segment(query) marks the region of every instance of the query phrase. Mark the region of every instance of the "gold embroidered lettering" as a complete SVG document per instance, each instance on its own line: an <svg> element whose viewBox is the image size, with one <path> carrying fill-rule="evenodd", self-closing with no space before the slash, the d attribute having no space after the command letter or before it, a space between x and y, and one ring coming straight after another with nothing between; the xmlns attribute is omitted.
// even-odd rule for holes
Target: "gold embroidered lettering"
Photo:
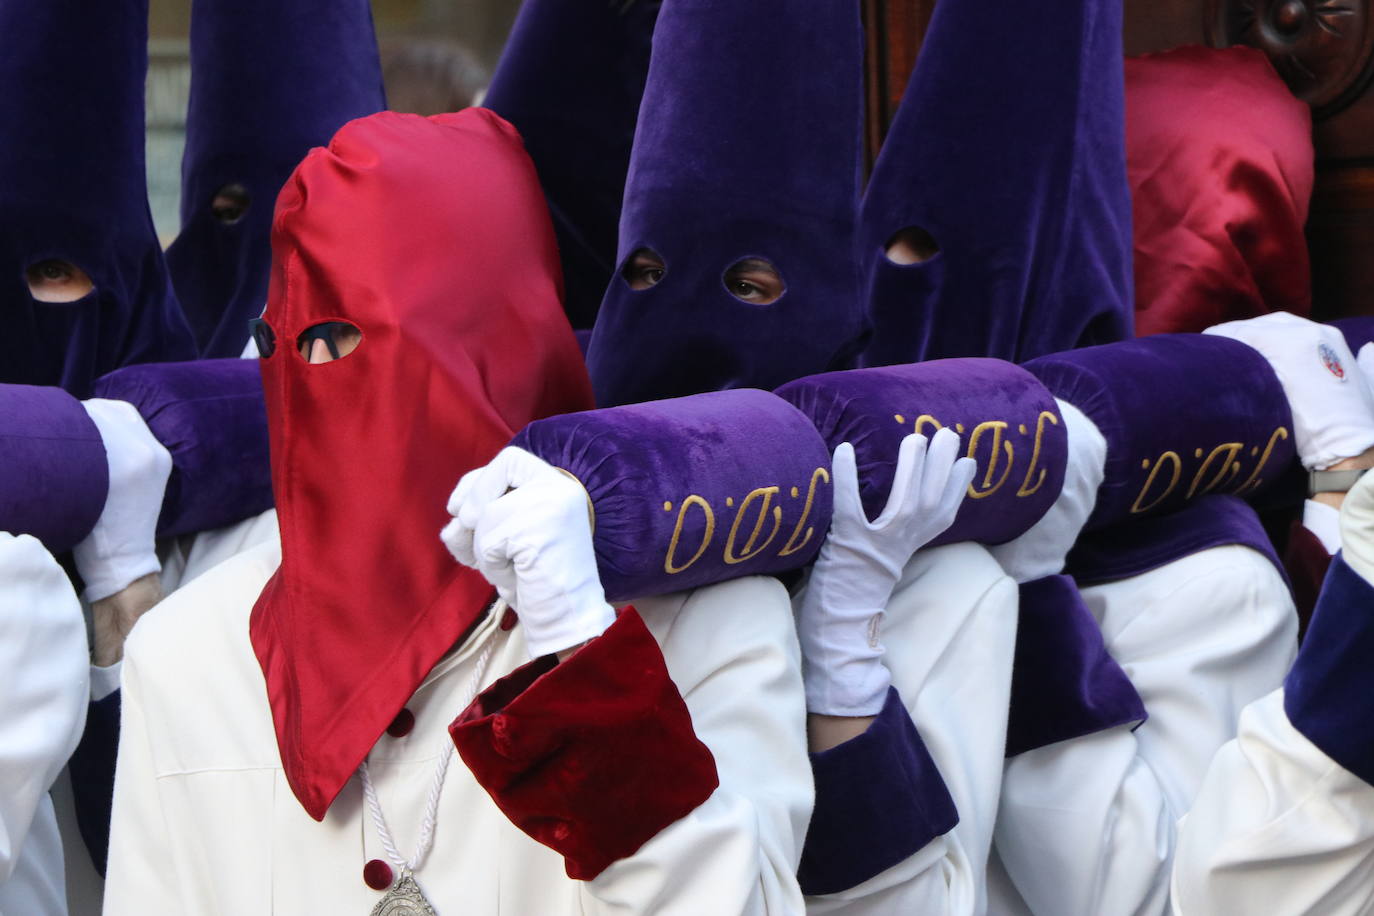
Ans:
<svg viewBox="0 0 1374 916"><path fill-rule="evenodd" d="M1274 432L1269 439L1264 451L1252 473L1234 492L1238 495L1259 489L1264 482L1260 475L1264 469L1278 441L1289 439L1289 432L1286 427L1279 426Z"/></svg>
<svg viewBox="0 0 1374 916"><path fill-rule="evenodd" d="M757 488L750 492L740 504L733 523L725 546L724 559L727 564L734 565L756 557L765 550L778 533L782 518L781 507L772 505L773 498L781 489L777 486ZM747 513L749 505L757 499L762 500L754 526L740 553L736 555L734 547L740 525ZM773 526L767 538L756 549L754 546L772 507Z"/></svg>
<svg viewBox="0 0 1374 916"><path fill-rule="evenodd" d="M1003 432L1009 425L1004 421L985 421L974 428L970 436L967 451L967 456L975 459L981 441L985 433L990 429L993 434L990 456L980 491L975 484L969 484L968 493L972 499L981 499L993 495L1003 486L1012 470L1014 459L1014 448L1009 440L1003 438ZM1000 477L993 484L993 476L997 469L1003 447L1006 452L1006 464Z"/></svg>
<svg viewBox="0 0 1374 916"><path fill-rule="evenodd" d="M1201 493L1206 494L1217 488L1229 474L1232 479L1238 472L1238 468L1233 467L1234 458L1245 448L1242 442L1231 442L1220 445L1213 449L1198 469L1187 493L1187 498L1191 499L1198 491L1199 486L1213 462L1221 456L1221 466ZM1202 449L1197 449L1199 455Z"/></svg>
<svg viewBox="0 0 1374 916"><path fill-rule="evenodd" d="M788 556L803 549L813 536L814 532L814 527L805 527L805 534L802 535L803 528L806 524L812 509L817 488L818 482L823 480L826 484L830 484L831 478L827 468L819 467L814 470L810 481L806 498L801 515L787 542L779 552L780 557Z"/></svg>
<svg viewBox="0 0 1374 916"><path fill-rule="evenodd" d="M1180 456L1175 452L1166 450L1155 463L1149 474L1145 483L1130 510L1132 514L1136 514L1148 511L1158 505L1167 498L1179 482L1181 476L1182 464ZM1169 484L1157 498L1147 504L1143 503L1157 478L1166 461L1172 464L1172 476Z"/></svg>
<svg viewBox="0 0 1374 916"><path fill-rule="evenodd" d="M1024 479L1016 494L1020 498L1030 497L1041 488L1047 477L1047 469L1041 467L1034 486L1030 485L1033 475L1037 469L1042 449L1045 425L1047 421L1056 426L1060 423L1058 416L1052 411L1045 410L1041 412L1037 420L1036 432L1030 464ZM1020 428L1025 433L1026 428L1023 424Z"/></svg>
<svg viewBox="0 0 1374 916"><path fill-rule="evenodd" d="M687 497L681 505L665 559L664 570L670 575L679 573L689 568L704 554L714 534L715 523L714 514L708 502L698 495L694 494ZM705 515L706 526L702 541L694 554L685 563L678 565L674 562L676 553L688 510L693 505L700 506Z"/></svg>

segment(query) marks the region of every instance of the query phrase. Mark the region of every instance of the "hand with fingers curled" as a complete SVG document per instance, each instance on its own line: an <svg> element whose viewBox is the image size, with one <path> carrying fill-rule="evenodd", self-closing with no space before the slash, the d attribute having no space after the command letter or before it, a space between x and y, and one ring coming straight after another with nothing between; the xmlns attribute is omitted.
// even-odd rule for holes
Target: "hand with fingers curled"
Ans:
<svg viewBox="0 0 1374 916"><path fill-rule="evenodd" d="M854 447L841 443L833 454L834 512L830 531L815 564L798 612L798 629L804 660L804 677L809 713L855 717L876 715L882 708L891 678L882 662L881 623L886 606L911 556L952 525L977 466L972 459L960 456L960 438L949 429L941 429L930 439L915 433L901 442L893 485L886 506L877 518L870 522L861 503Z"/></svg>
<svg viewBox="0 0 1374 916"><path fill-rule="evenodd" d="M607 602L596 565L586 491L576 479L523 449L508 446L486 465L463 475L448 501L448 512L453 518L439 536L458 562L481 572L519 616L532 659L565 651L600 635L615 620L615 612Z"/></svg>

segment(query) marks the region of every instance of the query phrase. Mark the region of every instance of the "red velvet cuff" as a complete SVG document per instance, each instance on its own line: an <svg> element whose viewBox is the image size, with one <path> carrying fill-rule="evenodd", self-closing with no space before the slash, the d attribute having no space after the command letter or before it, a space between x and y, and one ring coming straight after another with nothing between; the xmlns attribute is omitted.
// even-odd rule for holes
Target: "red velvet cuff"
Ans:
<svg viewBox="0 0 1374 916"><path fill-rule="evenodd" d="M561 664L549 655L521 667L483 691L449 727L459 755L506 816L525 833L565 856L568 877L590 881L617 860L631 855L666 826L686 815L712 794L719 782L712 752L696 737L687 707L667 671L660 648L635 610L627 608L612 626Z"/></svg>

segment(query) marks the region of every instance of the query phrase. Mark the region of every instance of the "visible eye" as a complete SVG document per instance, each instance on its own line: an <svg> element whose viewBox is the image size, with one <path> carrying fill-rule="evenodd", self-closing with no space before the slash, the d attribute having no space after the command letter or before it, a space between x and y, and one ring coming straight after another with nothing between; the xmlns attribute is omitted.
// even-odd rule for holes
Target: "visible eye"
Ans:
<svg viewBox="0 0 1374 916"><path fill-rule="evenodd" d="M89 294L94 288L94 284L84 270L72 263L57 259L47 259L29 266L26 270L26 279L31 295L38 301L54 303L74 302Z"/></svg>
<svg viewBox="0 0 1374 916"><path fill-rule="evenodd" d="M774 303L785 291L785 285L781 276L775 267L769 261L759 258L749 258L741 261L732 266L725 272L723 280L727 291L740 300L753 305L764 305Z"/></svg>
<svg viewBox="0 0 1374 916"><path fill-rule="evenodd" d="M231 183L224 186L217 191L211 203L211 210L216 220L225 225L232 225L240 221L246 213L251 201L249 193L243 185L236 183Z"/></svg>
<svg viewBox="0 0 1374 916"><path fill-rule="evenodd" d="M913 226L898 230L886 244L886 256L893 264L906 265L924 262L934 257L940 250L938 243L929 232L919 227Z"/></svg>
<svg viewBox="0 0 1374 916"><path fill-rule="evenodd" d="M660 282L666 274L666 266L659 254L648 248L642 248L635 251L627 260L622 270L622 276L632 290L641 290L650 288Z"/></svg>
<svg viewBox="0 0 1374 916"><path fill-rule="evenodd" d="M315 325L302 332L297 339L297 349L303 359L310 364L320 364L344 358L357 349L362 339L362 332L355 326L346 322L330 321Z"/></svg>

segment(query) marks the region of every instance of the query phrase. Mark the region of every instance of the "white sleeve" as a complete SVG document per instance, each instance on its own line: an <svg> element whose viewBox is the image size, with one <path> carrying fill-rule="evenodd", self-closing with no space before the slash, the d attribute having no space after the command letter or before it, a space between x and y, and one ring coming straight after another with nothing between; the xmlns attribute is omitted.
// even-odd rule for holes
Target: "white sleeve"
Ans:
<svg viewBox="0 0 1374 916"><path fill-rule="evenodd" d="M1188 810L1216 751L1236 735L1242 708L1280 686L1297 653L1297 615L1288 587L1271 561L1248 547L1233 545L1205 550L1123 582L1081 589L1086 604L1100 623L1107 649L1127 672L1145 704L1149 719L1135 731L1141 757L1158 777L1170 805L1180 816Z"/></svg>
<svg viewBox="0 0 1374 916"><path fill-rule="evenodd" d="M1296 617L1286 588L1270 561L1247 548L1233 546L1206 550L1133 578L1082 590L1085 601L1101 624L1107 648L1130 677L1150 717L1134 733L1126 726L1027 752L1007 762L996 843L1006 871L1031 910L1063 915L1164 912L1178 820L1188 809L1215 752L1234 736L1242 706L1280 685L1296 651Z"/></svg>
<svg viewBox="0 0 1374 916"><path fill-rule="evenodd" d="M798 914L804 908L795 875L814 795L805 734L805 703L800 671L800 655L787 593L776 580L753 577L696 590L670 621L655 613L654 601L636 602L637 609L660 645L671 676L689 709L696 734L714 755L720 786L695 810L663 830L631 856L615 863L581 888L584 914L613 914Z"/></svg>
<svg viewBox="0 0 1374 916"><path fill-rule="evenodd" d="M0 692L0 883L10 877L40 804L80 740L89 700L88 650L84 620L76 594L62 569L36 538L0 533L0 659L5 687Z"/></svg>
<svg viewBox="0 0 1374 916"><path fill-rule="evenodd" d="M1239 735L1216 755L1191 812L1181 823L1172 887L1174 912L1183 916L1208 916L1219 913L1273 913L1288 916L1352 916L1369 912L1370 889L1374 887L1374 788L1333 761L1292 725L1284 712L1284 692L1279 689L1247 708L1242 715Z"/></svg>
<svg viewBox="0 0 1374 916"><path fill-rule="evenodd" d="M957 544L918 552L910 562L890 602L884 622L885 663L921 737L943 777L960 817L957 826L902 862L844 892L808 899L808 914L846 914L937 913L952 916L985 913L987 906L986 872L1002 782L1008 702L1017 617L1018 590L982 546Z"/></svg>

